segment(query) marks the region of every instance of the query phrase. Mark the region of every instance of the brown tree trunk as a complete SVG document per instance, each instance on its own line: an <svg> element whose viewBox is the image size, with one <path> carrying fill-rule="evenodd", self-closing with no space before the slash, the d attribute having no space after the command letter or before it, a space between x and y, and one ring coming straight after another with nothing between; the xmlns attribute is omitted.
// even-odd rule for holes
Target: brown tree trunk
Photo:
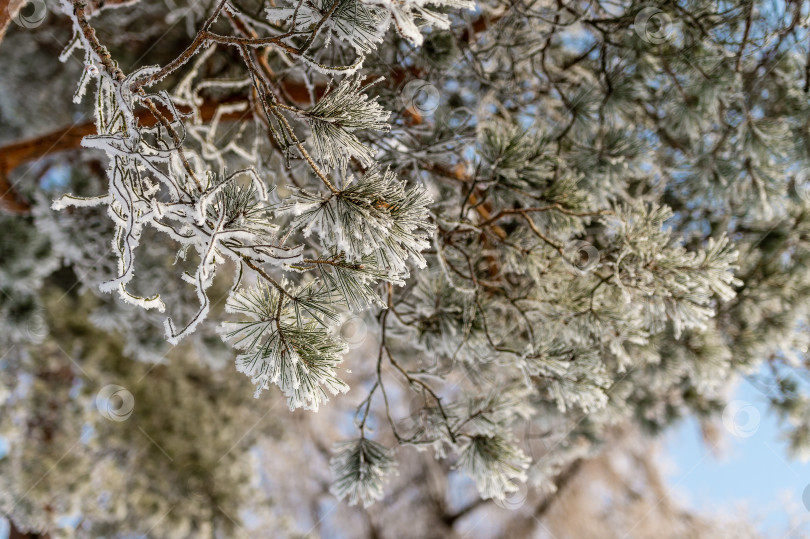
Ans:
<svg viewBox="0 0 810 539"><path fill-rule="evenodd" d="M49 538L48 534L42 534L34 532L24 532L19 530L11 519L9 519L10 532L9 533L9 539L47 539Z"/></svg>

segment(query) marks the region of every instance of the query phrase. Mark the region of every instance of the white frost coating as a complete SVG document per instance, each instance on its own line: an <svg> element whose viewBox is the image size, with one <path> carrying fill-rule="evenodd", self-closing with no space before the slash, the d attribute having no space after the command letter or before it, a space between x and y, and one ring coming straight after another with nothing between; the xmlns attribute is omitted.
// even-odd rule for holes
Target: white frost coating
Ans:
<svg viewBox="0 0 810 539"><path fill-rule="evenodd" d="M137 306L146 310L156 309L160 312L165 312L165 305L158 294L150 298L146 298L134 295L127 291L123 284L119 286L119 293L121 296L126 298L127 303Z"/></svg>
<svg viewBox="0 0 810 539"><path fill-rule="evenodd" d="M364 0L366 4L386 8L393 17L396 28L401 35L415 45L421 45L424 41L417 20L424 26L434 26L440 28L449 28L449 18L443 11L450 9L474 9L476 3L472 0Z"/></svg>
<svg viewBox="0 0 810 539"><path fill-rule="evenodd" d="M407 262L411 258L420 268L427 264L420 252L429 247L427 233L432 229L427 208L431 201L425 190L418 186L406 191L404 183L397 180L395 174L389 170L381 171L376 167L369 169L360 179L347 178L340 196L313 194L303 190L295 190L296 195L280 209L295 214L292 224L307 234L317 231L322 242L327 248L334 248L345 253L348 260L357 261L368 255L373 255L381 266L386 268L395 279L404 279L409 273Z"/></svg>
<svg viewBox="0 0 810 539"><path fill-rule="evenodd" d="M74 104L79 104L86 92L87 86L90 80L100 75L98 69L92 61L92 57L88 54L85 58L85 63L86 67L82 71L76 92L74 93L73 100Z"/></svg>
<svg viewBox="0 0 810 539"><path fill-rule="evenodd" d="M92 207L111 203L111 198L109 195L103 195L95 197L77 197L70 194L66 194L52 202L51 209L58 211L70 207Z"/></svg>
<svg viewBox="0 0 810 539"><path fill-rule="evenodd" d="M376 49L378 44L382 42L385 33L390 24L390 13L382 8L365 3L358 0L349 0L341 3L324 25L322 32L331 30L338 39L351 45L359 55L366 55ZM319 0L314 3L303 3L298 7L295 29L303 31L320 21L323 12L330 8L331 3ZM296 12L296 7L284 7L274 8L267 8L267 13L269 21L291 21Z"/></svg>
<svg viewBox="0 0 810 539"><path fill-rule="evenodd" d="M307 114L311 130L310 144L313 148L315 156L329 168L344 168L351 158L357 158L365 167L373 164L374 152L360 141L354 132L359 130L370 129L388 132L390 112L383 109L375 98L371 99L360 90L361 82L360 77L348 77L343 79L335 89L330 89Z"/></svg>
<svg viewBox="0 0 810 539"><path fill-rule="evenodd" d="M262 95L299 124L292 128L279 118L271 133L280 143L292 139L299 126L311 128L312 161L304 145L292 144L290 158L305 158L313 169L340 186L339 193L313 194L301 189L281 205L269 201L265 135L257 131L249 143L250 122L226 123L234 114L251 110L248 101L218 105L207 124L203 122L204 89L232 91L259 83L251 78L203 81L200 75L216 46L204 46L173 93L133 90L135 83L159 74L159 66L142 67L119 80L105 71L85 70L76 96L92 81L97 82L95 117L97 134L83 138L82 145L106 153L108 193L87 199L67 194L52 203L54 209L103 205L116 230L110 244L116 259L116 272L99 287L142 309L167 310L161 296L139 297L126 289L135 278L135 262L146 226L179 243L175 260L197 260L196 268L180 274L178 281L193 286L200 307L180 328L173 317L164 318L165 337L172 345L194 332L209 314L211 301L207 295L220 265L231 261L239 268L228 301L227 313L249 317L247 321L225 321L220 329L224 339L243 352L237 359L237 369L251 376L259 392L273 382L287 396L289 408L317 409L329 396L349 390L335 373L347 346L338 336L338 309L386 305L375 288L382 281L403 285L411 264L426 265L420 251L428 247L430 198L421 187L408 188L389 170L381 171L373 152L358 136L361 130L388 131L389 112L368 96L361 76L352 76L381 41L393 17L388 8L350 0L338 5L328 20L317 29L317 47L351 47L345 65L324 65L316 48L281 55L281 61L301 63L307 70L303 77L314 104L308 111L277 103L276 96ZM62 0L63 9L73 20L76 39L65 55L77 47L84 49L86 65L103 65L81 31L70 3ZM315 99L314 74L343 76L321 99ZM303 28L313 26L317 9L303 5L294 24ZM157 122L149 128L140 124L136 112L156 107L161 111ZM357 178L347 173L352 159L358 160L367 171ZM250 268L258 284L241 285L244 267ZM301 238L316 229L320 243ZM248 167L230 173L234 163L247 163ZM289 9L270 16L291 19ZM287 173L280 171L275 181L282 183ZM284 277L294 272L296 284ZM276 111L266 111L271 122Z"/></svg>
<svg viewBox="0 0 810 539"><path fill-rule="evenodd" d="M362 67L365 59L365 57L361 56L352 64L341 66L329 66L321 64L305 55L302 55L298 57L310 68L315 71L324 75L338 76L347 75L353 75L359 71Z"/></svg>
<svg viewBox="0 0 810 539"><path fill-rule="evenodd" d="M70 57L80 44L80 40L78 35L74 30L74 34L71 39L71 40L68 44L59 55L59 62L65 63Z"/></svg>
<svg viewBox="0 0 810 539"><path fill-rule="evenodd" d="M197 295L201 305L199 310L192 319L180 332L176 332L171 318L165 318L164 327L168 342L173 345L178 344L181 339L194 332L196 328L208 315L210 304L208 297L205 291L211 283L211 281L206 282L200 274L197 280Z"/></svg>
<svg viewBox="0 0 810 539"><path fill-rule="evenodd" d="M252 184L257 193L257 199L262 202L267 201L268 197L266 186L254 169L243 169L233 173L222 181L209 189L200 196L196 205L197 217L197 224L203 224L209 206L216 196L220 194L229 184L241 175L245 174L249 176Z"/></svg>
<svg viewBox="0 0 810 539"><path fill-rule="evenodd" d="M335 370L347 348L345 344L338 341L330 333L311 321L299 324L294 302L275 288L261 282L256 286L233 293L226 304L226 312L244 316L244 320L236 322L225 322L217 329L223 339L242 352L237 358L237 370L248 375L257 386L257 395L271 383L276 384L287 397L290 409L301 408L317 410L320 405L328 400L327 392L334 395L348 390L348 386L335 377ZM306 287L290 288L291 284L283 279L279 286L290 291L294 297L303 297L307 295Z"/></svg>

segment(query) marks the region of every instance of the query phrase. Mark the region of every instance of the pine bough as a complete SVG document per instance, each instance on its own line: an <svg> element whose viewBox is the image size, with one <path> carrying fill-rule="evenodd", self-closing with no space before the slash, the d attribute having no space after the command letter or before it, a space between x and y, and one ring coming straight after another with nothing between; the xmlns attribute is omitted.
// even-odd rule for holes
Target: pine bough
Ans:
<svg viewBox="0 0 810 539"><path fill-rule="evenodd" d="M495 210L484 215L476 205L442 203L434 211L425 187L409 184L378 162L378 151L363 140L364 131L388 132L390 113L373 97L359 72L365 58L382 44L390 22L411 45L423 43L419 23L445 29L450 24L446 11L473 8L468 0L393 1L317 0L267 9L269 25L270 37L257 37L256 22L222 0L182 56L163 67L145 67L125 75L95 35L84 0L63 1L64 11L72 18L75 36L62 58L81 48L86 66L76 98L94 81L97 135L85 137L83 146L103 151L108 159L108 193L91 199L64 195L52 207L104 205L117 230L110 244L117 258L117 276L100 287L143 309L167 310L161 296L130 292L144 230L151 227L178 245L178 259L194 258L197 267L180 278L194 288L199 304L196 314L181 323L166 317L166 338L173 344L194 332L211 311L210 291L219 267L230 262L236 269L219 334L238 351L237 369L252 378L258 393L274 384L285 394L289 407L316 410L332 395L349 389L336 373L347 346L338 335L341 310L386 309L392 301L392 285L405 285L413 267L424 268L404 294L389 328L411 346L450 359L470 376L462 385L493 386L497 391L484 397L439 396L430 384L396 360L397 348L385 340L387 312L381 315L383 340L380 353L424 400L422 410L411 433L393 431L398 441L458 454L457 467L473 476L484 498L503 498L529 477L530 458L515 444L513 428L536 412L532 399L553 403L548 416L560 418L574 410L596 414L608 407L613 375L634 365L627 347L644 347L671 322L676 335L704 327L718 301L732 297L736 252L722 237L696 253L673 243L663 224L672 214L666 207L620 204L593 212L602 202L580 187L574 173L562 169L548 138L501 120L479 124L478 167ZM311 181L294 185L285 199L274 188L283 183L262 166L262 143L215 145L217 121L201 123L201 88L250 89L252 100L221 106L218 115L250 110L285 161L305 169ZM395 470L394 452L364 437L372 395L384 386L380 377L359 410L361 437L338 447L332 463L335 495L366 503L381 498L383 479ZM285 101L258 51L267 48L302 66L301 74L314 96L311 76L330 77L329 88L307 109ZM247 74L239 80L199 81L199 68L215 48L234 48ZM598 259L583 265L568 241L583 236L586 222L603 230ZM147 90L187 65L191 67L172 92ZM331 46L354 60L340 65L322 61ZM543 206L526 206L525 192L542 193ZM229 171L230 163L241 160L252 166ZM234 35L216 33L227 19ZM151 115L152 123L141 121L144 108Z"/></svg>

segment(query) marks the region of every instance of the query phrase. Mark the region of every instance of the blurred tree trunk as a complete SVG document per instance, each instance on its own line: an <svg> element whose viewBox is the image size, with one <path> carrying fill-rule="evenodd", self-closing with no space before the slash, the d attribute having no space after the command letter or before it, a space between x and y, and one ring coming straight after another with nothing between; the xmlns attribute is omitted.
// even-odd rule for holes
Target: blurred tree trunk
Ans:
<svg viewBox="0 0 810 539"><path fill-rule="evenodd" d="M9 539L47 539L49 538L48 534L43 534L32 532L24 532L19 530L11 519L9 519L10 532L9 533ZM4 0L0 0L1 3Z"/></svg>
<svg viewBox="0 0 810 539"><path fill-rule="evenodd" d="M25 4L25 0L0 0L0 41L1 41L12 19Z"/></svg>

